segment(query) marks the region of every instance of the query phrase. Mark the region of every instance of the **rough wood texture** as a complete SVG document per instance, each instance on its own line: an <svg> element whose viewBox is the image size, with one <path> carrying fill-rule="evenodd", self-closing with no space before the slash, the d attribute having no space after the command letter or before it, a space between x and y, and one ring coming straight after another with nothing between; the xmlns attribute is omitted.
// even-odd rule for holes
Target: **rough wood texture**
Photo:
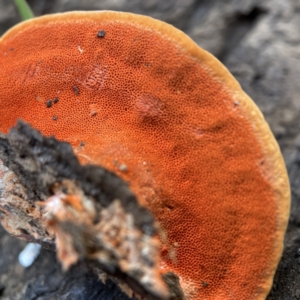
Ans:
<svg viewBox="0 0 300 300"><path fill-rule="evenodd" d="M159 242L155 236L156 226L150 212L141 206L125 182L114 174L101 167L90 165L81 166L69 144L63 142L59 142L54 138L46 138L27 124L20 121L15 128L11 129L8 135L0 135L0 180L2 176L0 188L0 217L3 225L11 235L30 241L41 243L45 247L54 247L54 234L57 255L66 271L74 264L84 260L93 260L93 269L98 273L98 266L107 273L120 278L141 295L153 299L165 299L168 293L159 271L158 261L159 253ZM99 276L104 272L100 271Z"/></svg>
<svg viewBox="0 0 300 300"><path fill-rule="evenodd" d="M243 88L260 107L271 127L282 149L289 173L292 187L292 206L291 217L286 240L286 248L275 278L274 286L267 300L289 300L300 299L300 241L299 237L300 219L300 105L300 46L300 2L295 0L284 1L276 0L231 0L227 1L217 0L173 0L165 1L155 0L143 1L139 0L129 1L118 0L114 1L77 1L58 0L54 1L34 0L29 2L37 15L79 9L108 9L128 11L145 14L171 23L183 30L188 34L201 46L216 55L230 70L239 81ZM110 285L107 293L93 274L84 275L79 266L75 272L62 273L53 254L44 250L32 267L25 270L18 265L17 256L25 243L11 238L2 230L0 234L0 291L1 299L54 299L66 297L70 294L72 299L93 299L98 297L102 299L126 299L126 296L116 296L120 291ZM0 34L20 20L10 0L0 0Z"/></svg>

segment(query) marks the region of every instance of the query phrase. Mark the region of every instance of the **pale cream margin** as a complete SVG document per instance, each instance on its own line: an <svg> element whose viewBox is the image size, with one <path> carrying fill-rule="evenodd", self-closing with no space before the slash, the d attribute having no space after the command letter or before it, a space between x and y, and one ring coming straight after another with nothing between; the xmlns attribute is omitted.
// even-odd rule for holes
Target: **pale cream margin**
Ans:
<svg viewBox="0 0 300 300"><path fill-rule="evenodd" d="M273 277L283 250L283 242L289 216L290 206L290 189L287 172L279 147L271 131L262 114L256 105L252 100L241 88L239 84L227 69L212 55L198 46L195 42L182 32L169 24L145 16L128 13L108 11L97 11L95 12L74 12L55 14L28 20L17 25L3 35L0 42L7 41L14 38L28 28L44 26L48 26L52 23L67 23L92 21L99 22L119 22L129 24L151 31L155 31L169 40L196 59L215 79L223 84L226 89L232 96L234 101L238 101L239 106L245 115L252 124L254 132L260 142L267 161L267 165L270 172L268 179L273 187L278 209L278 222L277 238L274 242L274 255L269 265L269 270L266 270L266 280L259 288L256 300L264 300L269 292L272 285Z"/></svg>

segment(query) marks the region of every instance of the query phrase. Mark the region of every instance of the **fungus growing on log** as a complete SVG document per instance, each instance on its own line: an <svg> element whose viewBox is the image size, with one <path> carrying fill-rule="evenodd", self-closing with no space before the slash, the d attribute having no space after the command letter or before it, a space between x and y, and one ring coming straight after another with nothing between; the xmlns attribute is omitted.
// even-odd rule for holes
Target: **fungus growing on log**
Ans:
<svg viewBox="0 0 300 300"><path fill-rule="evenodd" d="M102 167L93 165L81 165L69 144L57 141L54 137L47 138L24 122L20 121L11 129L8 135L0 134L0 216L3 226L13 235L32 242L37 242L47 248L54 249L56 244L57 255L64 268L68 269L74 263L84 260L92 262L92 268L98 273L102 274L103 270L112 276L120 278L130 286L132 290L144 296L151 296L151 300L166 299L169 294L158 267L160 244L156 233L157 227L150 212L139 204L136 198L122 179ZM178 295L183 292L179 289L173 291Z"/></svg>
<svg viewBox="0 0 300 300"><path fill-rule="evenodd" d="M0 41L0 131L6 134L18 119L23 119L44 134L70 143L82 164L91 163L100 165L117 174L128 183L141 205L147 207L153 214L160 227L161 250L161 273L173 272L178 275L186 299L265 299L270 289L274 273L281 255L289 211L290 191L285 167L277 144L260 111L224 66L214 57L200 48L186 35L169 25L147 17L130 14L104 11L100 12L76 12L46 16L22 23L7 32ZM46 101L57 98L59 102L49 106Z"/></svg>

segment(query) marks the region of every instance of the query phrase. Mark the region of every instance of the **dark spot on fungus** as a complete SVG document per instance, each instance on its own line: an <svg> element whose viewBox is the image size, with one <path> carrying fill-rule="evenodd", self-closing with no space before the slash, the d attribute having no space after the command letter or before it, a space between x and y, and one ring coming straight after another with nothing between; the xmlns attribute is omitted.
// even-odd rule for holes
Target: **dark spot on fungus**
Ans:
<svg viewBox="0 0 300 300"><path fill-rule="evenodd" d="M55 121L57 121L58 117L57 119L57 116L53 116L52 119Z"/></svg>
<svg viewBox="0 0 300 300"><path fill-rule="evenodd" d="M203 281L201 283L204 288L208 287L209 284L207 282Z"/></svg>
<svg viewBox="0 0 300 300"><path fill-rule="evenodd" d="M104 30L100 30L99 32L98 30L97 37L101 38L105 37L106 32Z"/></svg>
<svg viewBox="0 0 300 300"><path fill-rule="evenodd" d="M77 95L78 96L80 92L79 91L79 90L77 86L73 86L73 91L74 89L75 95Z"/></svg>
<svg viewBox="0 0 300 300"><path fill-rule="evenodd" d="M78 152L79 150L80 152L85 145L85 142L80 142L79 146L77 148Z"/></svg>
<svg viewBox="0 0 300 300"><path fill-rule="evenodd" d="M166 203L166 208L171 211L172 210L175 208L171 205L167 204Z"/></svg>
<svg viewBox="0 0 300 300"><path fill-rule="evenodd" d="M47 100L46 105L47 108L51 108L52 106L52 100Z"/></svg>
<svg viewBox="0 0 300 300"><path fill-rule="evenodd" d="M59 101L58 97L54 98L53 103L54 101L54 104L58 103Z"/></svg>

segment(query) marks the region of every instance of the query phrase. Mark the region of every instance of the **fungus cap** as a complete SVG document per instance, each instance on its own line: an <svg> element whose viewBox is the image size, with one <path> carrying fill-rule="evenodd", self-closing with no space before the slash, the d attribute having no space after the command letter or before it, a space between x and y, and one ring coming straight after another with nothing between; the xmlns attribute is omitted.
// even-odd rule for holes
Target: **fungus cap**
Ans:
<svg viewBox="0 0 300 300"><path fill-rule="evenodd" d="M128 182L142 204L151 210L162 228L161 273L172 271L178 275L187 299L265 299L270 289L274 273L281 255L289 211L290 192L285 166L277 144L260 111L224 66L210 54L199 47L182 32L167 24L148 17L124 13L104 11L100 12L76 12L45 16L24 22L7 32L0 41L0 131L6 133L20 117L48 136L53 135L60 139L71 143L82 163L97 163L115 172Z"/></svg>

